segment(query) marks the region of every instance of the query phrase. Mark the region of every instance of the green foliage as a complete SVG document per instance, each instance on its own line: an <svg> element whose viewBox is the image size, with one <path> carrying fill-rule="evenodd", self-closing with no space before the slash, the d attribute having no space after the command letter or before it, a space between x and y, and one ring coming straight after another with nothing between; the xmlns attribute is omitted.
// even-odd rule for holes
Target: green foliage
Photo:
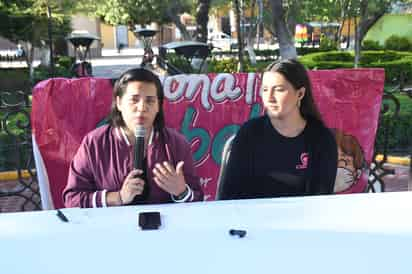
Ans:
<svg viewBox="0 0 412 274"><path fill-rule="evenodd" d="M362 53L360 59L360 63L362 64L381 63L388 62L400 59L400 55L395 51L385 51L382 50L378 51L362 51Z"/></svg>
<svg viewBox="0 0 412 274"><path fill-rule="evenodd" d="M75 61L75 57L67 56L58 56L56 61L56 65L59 67L64 68L68 70L70 70Z"/></svg>
<svg viewBox="0 0 412 274"><path fill-rule="evenodd" d="M28 132L18 125L23 125L23 127L28 124L29 116L25 115L21 112L15 113L9 113L7 117L5 113L0 109L0 119L4 125L3 128L0 132L0 171L16 169L17 165L23 165L28 157L30 152L24 147L16 145L24 139L23 136ZM7 98L7 103L15 103L20 102L18 98ZM25 111L30 114L30 109L26 108ZM6 129L11 133L7 135ZM12 94L12 97L17 97ZM17 162L20 160L20 163Z"/></svg>
<svg viewBox="0 0 412 274"><path fill-rule="evenodd" d="M262 50L254 50L257 60L265 62L270 61L274 61L278 59L279 57L279 49L266 49ZM301 47L297 47L299 48L296 48L298 56L299 56L305 55L310 53L325 52L319 48ZM235 51L214 51L212 52L212 56L218 58L222 56L230 56L233 58L237 58L237 50Z"/></svg>
<svg viewBox="0 0 412 274"><path fill-rule="evenodd" d="M353 56L348 52L338 51L330 51L326 53L321 53L314 55L313 59L316 61L327 61L325 62L331 61L350 62L353 60Z"/></svg>
<svg viewBox="0 0 412 274"><path fill-rule="evenodd" d="M321 37L320 41L320 45L319 47L321 51L336 50L337 50L337 42L327 37L326 35L322 34Z"/></svg>
<svg viewBox="0 0 412 274"><path fill-rule="evenodd" d="M15 150L13 146L14 138L11 136L4 133L0 133L0 172L10 170L14 168L15 166L14 161L15 163L15 159L14 153L15 155Z"/></svg>
<svg viewBox="0 0 412 274"><path fill-rule="evenodd" d="M385 78L388 84L395 79L399 78L400 73L403 72L406 81L412 80L412 54L402 52L388 51L363 51L361 56L360 65L362 67L366 67L385 68ZM353 52L348 52L333 51L329 52L309 54L301 57L300 60L308 69L324 69L347 68L354 68L353 62L354 58Z"/></svg>
<svg viewBox="0 0 412 274"><path fill-rule="evenodd" d="M0 81L1 85L0 89L0 93L6 91L10 91L19 90L26 91L30 90L31 86L29 79L29 73L27 69L18 69L15 68L11 69L0 69Z"/></svg>
<svg viewBox="0 0 412 274"><path fill-rule="evenodd" d="M35 67L34 72L33 79L34 85L41 81L45 80L50 78L50 68L42 66L40 66L36 68ZM54 69L54 77L62 77L69 78L72 76L70 72L70 68L68 68L60 66L56 66Z"/></svg>
<svg viewBox="0 0 412 274"><path fill-rule="evenodd" d="M41 66L34 69L33 82L32 84L29 79L29 74L27 69L0 69L0 76L1 88L0 92L5 91L13 91L17 90L28 91L32 88L31 87L40 81L50 78L50 68ZM56 58L56 64L54 72L55 77L71 77L70 69L74 61L74 57L64 56L60 56Z"/></svg>
<svg viewBox="0 0 412 274"><path fill-rule="evenodd" d="M370 40L364 40L362 44L362 50L382 50L383 48L379 43L378 41Z"/></svg>
<svg viewBox="0 0 412 274"><path fill-rule="evenodd" d="M405 81L409 81L412 80L412 54L404 52L388 51L363 51L362 54L360 63L362 67L380 67L385 69L385 82L390 83L397 82L399 79L399 74L403 73Z"/></svg>
<svg viewBox="0 0 412 274"><path fill-rule="evenodd" d="M309 69L325 69L346 68L353 68L354 66L353 62L354 58L352 54L348 52L336 51L330 51L328 52L322 52L310 54L300 57L299 60Z"/></svg>
<svg viewBox="0 0 412 274"><path fill-rule="evenodd" d="M97 16L107 23L114 25L121 24L129 26L130 29L134 29L134 25L146 25L155 22L161 24L172 22L170 15L177 16L186 12L190 12L194 1L190 0L167 1L161 0L107 0L103 1L85 0L78 6L87 11L92 15Z"/></svg>
<svg viewBox="0 0 412 274"><path fill-rule="evenodd" d="M40 40L48 41L48 31L47 3L50 7L52 12L52 19L51 17L53 34L54 39L60 39L71 31L70 22L70 11L73 7L73 1L65 0L22 0L18 1L2 1L0 8L0 35L16 42L21 41L29 42L36 46L41 45Z"/></svg>
<svg viewBox="0 0 412 274"><path fill-rule="evenodd" d="M391 35L390 37L385 40L384 45L385 49L391 50L402 51L408 51L412 50L412 45L410 41L405 37L403 37L395 35Z"/></svg>
<svg viewBox="0 0 412 274"><path fill-rule="evenodd" d="M238 61L234 58L228 58L230 59L225 59L221 60L213 59L208 63L208 72L215 73L233 73L237 72Z"/></svg>
<svg viewBox="0 0 412 274"><path fill-rule="evenodd" d="M398 119L394 119L393 114L393 105L388 112L384 114L382 119L380 122L380 126L377 133L375 148L378 152L382 152L384 146L385 126L387 126L388 144L388 150L400 150L407 151L412 148L412 100L405 95L401 94L396 94L395 97L399 100L401 108Z"/></svg>
<svg viewBox="0 0 412 274"><path fill-rule="evenodd" d="M175 67L181 71L185 73L193 73L193 69L190 63L183 57L174 53L167 53L166 56L166 60L170 63Z"/></svg>
<svg viewBox="0 0 412 274"><path fill-rule="evenodd" d="M237 58L231 58L219 60L214 58L212 58L208 63L208 72L213 73L235 73L237 72L238 64ZM253 67L247 57L244 62L245 70L243 71L252 72L263 72L266 67L271 63L274 61L270 60L258 61L256 65L254 66Z"/></svg>
<svg viewBox="0 0 412 274"><path fill-rule="evenodd" d="M75 57L65 56L58 56L56 59L56 65L54 68L54 77L61 77L68 78L72 77L71 70L72 65L75 61ZM34 85L41 81L51 78L50 72L51 72L49 67L40 66L34 69L33 79L33 83Z"/></svg>

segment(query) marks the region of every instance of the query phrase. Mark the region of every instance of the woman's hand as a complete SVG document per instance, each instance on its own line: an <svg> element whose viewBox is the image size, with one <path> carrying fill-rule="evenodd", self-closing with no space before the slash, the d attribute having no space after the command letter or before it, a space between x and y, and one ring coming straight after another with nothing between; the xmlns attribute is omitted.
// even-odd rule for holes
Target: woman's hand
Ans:
<svg viewBox="0 0 412 274"><path fill-rule="evenodd" d="M160 188L172 195L177 196L183 193L186 189L186 184L184 176L183 169L184 162L180 161L176 166L176 168L171 165L170 163L166 162L156 164L153 170L154 176L155 174L154 180Z"/></svg>
<svg viewBox="0 0 412 274"><path fill-rule="evenodd" d="M119 197L120 201L123 205L128 204L133 201L133 200L136 195L140 195L143 193L145 181L138 177L137 176L142 174L144 172L141 170L134 169L126 177L119 192Z"/></svg>

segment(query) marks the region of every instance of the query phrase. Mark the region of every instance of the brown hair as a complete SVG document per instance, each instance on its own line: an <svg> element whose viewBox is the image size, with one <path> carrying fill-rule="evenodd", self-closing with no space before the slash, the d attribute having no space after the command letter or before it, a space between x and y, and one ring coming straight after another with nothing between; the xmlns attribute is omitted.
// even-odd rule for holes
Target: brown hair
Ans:
<svg viewBox="0 0 412 274"><path fill-rule="evenodd" d="M151 71L147 69L143 68L135 68L127 71L122 74L119 79L115 82L112 101L111 112L109 116L109 122L112 126L117 127L124 127L125 123L122 117L121 113L117 108L116 98L119 97L121 98L124 94L126 90L128 83L131 82L136 81L152 83L156 86L158 102L159 104L159 111L156 116L154 121L153 126L156 131L161 131L165 126L164 116L163 105L164 94L162 85L158 77Z"/></svg>
<svg viewBox="0 0 412 274"><path fill-rule="evenodd" d="M305 94L301 102L299 110L302 117L306 120L311 118L316 120L323 124L321 116L315 103L314 102L312 88L308 73L304 66L301 63L294 59L282 59L271 64L266 68L264 72L276 72L282 74L286 79L296 90L305 87Z"/></svg>
<svg viewBox="0 0 412 274"><path fill-rule="evenodd" d="M335 129L334 128L334 132L336 140L338 146L344 153L353 157L353 164L355 169L361 169L364 167L365 163L364 154L362 149L359 143L355 137L351 135L345 133L339 130Z"/></svg>

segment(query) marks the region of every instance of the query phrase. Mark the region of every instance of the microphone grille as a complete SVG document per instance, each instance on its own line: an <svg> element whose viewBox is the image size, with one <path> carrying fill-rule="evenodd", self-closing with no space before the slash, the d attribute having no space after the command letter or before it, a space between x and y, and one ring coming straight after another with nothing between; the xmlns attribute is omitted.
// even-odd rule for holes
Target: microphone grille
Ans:
<svg viewBox="0 0 412 274"><path fill-rule="evenodd" d="M146 132L146 130L142 125L138 125L137 127L136 125L135 132L135 137L144 137Z"/></svg>

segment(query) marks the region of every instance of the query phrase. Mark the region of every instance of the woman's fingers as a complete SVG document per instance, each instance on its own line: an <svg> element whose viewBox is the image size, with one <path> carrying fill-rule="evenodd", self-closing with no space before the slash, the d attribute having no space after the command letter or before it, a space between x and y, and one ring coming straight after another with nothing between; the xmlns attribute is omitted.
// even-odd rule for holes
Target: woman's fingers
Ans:
<svg viewBox="0 0 412 274"><path fill-rule="evenodd" d="M137 177L143 173L143 171L138 169L135 169L131 171L126 178L126 181L132 179L136 178Z"/></svg>
<svg viewBox="0 0 412 274"><path fill-rule="evenodd" d="M165 161L164 163L163 161L163 166L166 171L170 174L172 175L176 173L175 168L169 163Z"/></svg>
<svg viewBox="0 0 412 274"><path fill-rule="evenodd" d="M166 177L169 177L174 175L174 169L166 162L162 163L164 164L158 163L155 166L156 171Z"/></svg>
<svg viewBox="0 0 412 274"><path fill-rule="evenodd" d="M157 178L161 180L163 182L167 182L171 176L168 172L165 171L165 169L160 167L160 169L156 164L156 166L153 170L153 172Z"/></svg>

